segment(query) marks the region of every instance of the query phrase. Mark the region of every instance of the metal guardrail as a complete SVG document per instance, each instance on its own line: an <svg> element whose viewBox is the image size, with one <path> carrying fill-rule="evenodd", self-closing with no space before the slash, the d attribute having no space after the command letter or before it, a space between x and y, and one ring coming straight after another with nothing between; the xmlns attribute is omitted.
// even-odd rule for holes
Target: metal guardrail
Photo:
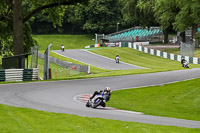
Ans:
<svg viewBox="0 0 200 133"><path fill-rule="evenodd" d="M24 69L23 74L23 81L27 81L38 80L39 73L38 69L34 69L36 68L32 69Z"/></svg>
<svg viewBox="0 0 200 133"><path fill-rule="evenodd" d="M143 45L137 45L139 44L129 42L128 45L129 48L132 48L141 52L142 52L156 56L157 56L168 59L176 61L179 61L180 62L182 58L183 58L189 62L189 63L194 64L200 64L200 58L187 56L173 54L165 52L158 50L152 49L145 47L141 46ZM122 47L125 46L123 47L127 47L127 45L122 45L124 46L120 46Z"/></svg>
<svg viewBox="0 0 200 133"><path fill-rule="evenodd" d="M77 68L80 68L79 71L81 72L90 73L90 66L86 65L81 65L68 62L60 60L56 58L50 56L49 61L50 59L50 62L54 63L60 66L70 69L74 66ZM40 53L38 53L38 56L43 59L44 58L44 54ZM75 69L77 70L79 69Z"/></svg>

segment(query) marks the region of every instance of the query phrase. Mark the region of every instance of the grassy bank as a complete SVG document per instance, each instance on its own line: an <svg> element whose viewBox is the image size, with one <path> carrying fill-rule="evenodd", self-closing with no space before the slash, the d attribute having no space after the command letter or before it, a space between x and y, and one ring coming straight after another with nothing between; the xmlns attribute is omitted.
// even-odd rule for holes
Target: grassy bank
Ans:
<svg viewBox="0 0 200 133"><path fill-rule="evenodd" d="M51 50L57 50L61 49L61 45L62 43L65 47L65 49L79 49L83 48L88 45L93 45L95 43L92 39L95 37L92 35L33 35L33 38L37 41L39 46L40 46L39 50L45 50L51 42L53 44L51 48Z"/></svg>
<svg viewBox="0 0 200 133"><path fill-rule="evenodd" d="M124 62L143 67L148 68L148 69L126 70L109 70L101 69L93 66L89 66L91 67L91 74L87 75L86 74L78 76L75 77L78 78L87 78L111 76L126 75L135 74L148 73L166 71L177 70L182 69L180 63L181 62L173 61L169 60L147 54L128 48L95 48L90 50L92 52L114 59L115 55L119 54L121 58L120 60ZM40 51L44 51L50 43L54 43L50 50L56 50L60 49L60 44L64 44L66 49L73 49L75 48L80 49L88 45L94 44L94 41L92 41L93 35L34 35L34 37L38 42L40 46ZM51 56L58 58L58 59L78 64L85 65L87 65L80 62L67 58L61 56L51 52ZM60 77L56 76L59 77L55 79L71 79L71 77ZM200 67L200 65L194 65L190 64L190 68Z"/></svg>
<svg viewBox="0 0 200 133"><path fill-rule="evenodd" d="M101 49L98 48L89 50L91 52L108 57L112 59L114 59L116 54L119 54L120 56L120 60L127 63L143 67L148 69L140 69L120 70L108 70L97 68L93 66L91 66L91 74L77 77L78 78L93 78L109 76L114 76L125 75L136 74L149 73L165 71L179 70L182 69L181 64L180 62L167 59L143 53L130 48L107 48ZM54 53L51 53L51 57L52 56L61 60L62 60L78 64L84 65L83 63L58 55ZM189 64L191 68L195 68L200 67L200 65Z"/></svg>
<svg viewBox="0 0 200 133"><path fill-rule="evenodd" d="M151 69L148 71L162 71L177 70L181 68L181 63L178 61L174 61L167 59L166 59L159 57L148 54L146 54L142 52L129 48L113 48L109 49L104 49L90 50L91 52L108 57L113 59L117 53L118 54L120 55L120 61L122 61L131 64L147 68ZM191 68L195 68L200 67L200 65L189 64L191 65Z"/></svg>
<svg viewBox="0 0 200 133"><path fill-rule="evenodd" d="M108 105L113 107L126 110L130 110L139 112L143 112L145 114L169 117L187 119L192 120L196 120L200 121L200 103L199 105L200 99L200 78L192 80L179 82L171 84L168 84L161 86L146 87L133 89L121 90L112 92L112 97Z"/></svg>
<svg viewBox="0 0 200 133"><path fill-rule="evenodd" d="M92 133L95 131L99 131L103 133L109 133L107 132L114 133L149 133L147 132L154 133L167 133L171 132L176 133L181 133L200 132L200 129L194 129L178 127L169 126L165 126L145 124L133 122L128 122L113 120L97 118L79 117L79 116L64 114L53 113L41 111L37 111L32 109L20 108L3 105L0 105L0 122L1 120L0 129L1 133L81 133Z"/></svg>

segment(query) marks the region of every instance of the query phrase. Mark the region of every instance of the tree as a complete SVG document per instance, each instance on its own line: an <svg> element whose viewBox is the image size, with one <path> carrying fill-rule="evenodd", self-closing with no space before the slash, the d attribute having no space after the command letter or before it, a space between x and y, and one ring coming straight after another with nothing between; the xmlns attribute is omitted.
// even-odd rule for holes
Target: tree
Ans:
<svg viewBox="0 0 200 133"><path fill-rule="evenodd" d="M156 19L159 23L162 29L163 29L164 35L164 43L168 43L168 30L169 28L175 20L176 15L179 11L179 7L178 9L176 5L177 5L175 0L155 0L154 12Z"/></svg>
<svg viewBox="0 0 200 133"><path fill-rule="evenodd" d="M12 40L12 33L11 35L12 27L12 22L11 24L12 16L11 18L12 14L12 8L7 6L9 5L7 4L10 4L10 2L6 0L1 0L0 3L0 46L1 54L8 53L12 52L12 44L11 46Z"/></svg>
<svg viewBox="0 0 200 133"><path fill-rule="evenodd" d="M121 6L119 2L118 1L120 0L99 0L97 1L93 0L89 0L87 7L81 4L77 4L76 6L71 6L66 10L70 10L71 14L67 14L69 24L70 22L79 26L85 31L88 33L106 33L115 32L116 30L116 26L119 21L120 23L122 19L121 10Z"/></svg>
<svg viewBox="0 0 200 133"><path fill-rule="evenodd" d="M139 7L137 7L138 0L124 0L126 1L121 1L121 2L123 6L122 10L123 18L123 25L127 25L132 26L138 25L136 26L140 25L140 15L141 13Z"/></svg>
<svg viewBox="0 0 200 133"><path fill-rule="evenodd" d="M83 15L85 14L85 21L83 27L83 29L93 33L95 32L104 33L109 33L115 31L116 27L116 24L121 21L121 14L120 10L121 8L119 2L118 4L118 0L97 0L99 1L94 0L90 0L87 7L85 7L85 11Z"/></svg>
<svg viewBox="0 0 200 133"><path fill-rule="evenodd" d="M54 24L54 26L59 25L61 25L62 21L62 17L64 16L65 8L65 7L61 5L73 5L79 3L85 3L88 1L86 0L58 0L60 1L56 2L53 0L34 0L30 1L26 0L1 0L0 3L0 24L2 25L8 25L10 34L13 34L13 51L15 55L24 53L24 29L24 25L28 25L28 20L36 14L40 12L40 11L47 12L48 12L49 16L50 21L51 19ZM4 34L1 38L5 37ZM31 36L27 36L25 37L29 37ZM6 27L4 26L4 27L2 29Z"/></svg>
<svg viewBox="0 0 200 133"><path fill-rule="evenodd" d="M173 25L173 29L177 31L181 31L182 40L184 43L185 39L185 30L190 27L192 27L192 37L194 37L194 36L197 31L198 24L200 23L200 9L199 0L194 0L190 1L186 0L156 0L156 2L154 10L156 17L163 28L167 28L168 26L172 24Z"/></svg>
<svg viewBox="0 0 200 133"><path fill-rule="evenodd" d="M16 55L18 54L22 54L24 53L23 42L24 44L23 31L23 25L22 10L22 1L20 0L13 0L13 46L14 52Z"/></svg>
<svg viewBox="0 0 200 133"><path fill-rule="evenodd" d="M122 2L123 4L122 12L123 14L123 19L126 25L127 24L128 24L132 26L138 26L138 25L143 27L150 26L154 26L159 24L155 21L155 19L153 9L154 4L154 0L126 0Z"/></svg>
<svg viewBox="0 0 200 133"><path fill-rule="evenodd" d="M173 22L174 27L176 30L185 31L188 27L192 27L192 38L194 38L194 37L197 32L198 25L200 24L200 9L199 0L194 0L190 1L186 0L177 0L177 5L180 9L179 13L176 16L174 24Z"/></svg>

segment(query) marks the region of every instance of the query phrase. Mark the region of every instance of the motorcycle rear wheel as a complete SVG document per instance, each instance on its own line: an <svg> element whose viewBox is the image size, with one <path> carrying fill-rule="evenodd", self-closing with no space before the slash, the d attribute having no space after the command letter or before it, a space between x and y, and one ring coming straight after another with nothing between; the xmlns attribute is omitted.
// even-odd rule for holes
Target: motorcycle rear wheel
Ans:
<svg viewBox="0 0 200 133"><path fill-rule="evenodd" d="M104 102L102 102L101 106L104 107L106 107L106 103Z"/></svg>

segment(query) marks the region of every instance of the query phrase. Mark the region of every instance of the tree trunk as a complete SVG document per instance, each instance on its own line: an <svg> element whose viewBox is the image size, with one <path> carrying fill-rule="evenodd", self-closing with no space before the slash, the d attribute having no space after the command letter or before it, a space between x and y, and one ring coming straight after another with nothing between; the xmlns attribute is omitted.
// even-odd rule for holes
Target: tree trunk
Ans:
<svg viewBox="0 0 200 133"><path fill-rule="evenodd" d="M14 54L16 55L20 54L24 54L23 43L24 42L23 35L23 25L22 10L22 0L13 0L13 46Z"/></svg>
<svg viewBox="0 0 200 133"><path fill-rule="evenodd" d="M181 32L180 37L181 35L182 41L182 42L186 42L185 32Z"/></svg>
<svg viewBox="0 0 200 133"><path fill-rule="evenodd" d="M198 25L193 25L192 28L192 39L194 39L195 35L197 32Z"/></svg>
<svg viewBox="0 0 200 133"><path fill-rule="evenodd" d="M166 29L162 32L164 32L164 43L167 44L168 42L168 29Z"/></svg>
<svg viewBox="0 0 200 133"><path fill-rule="evenodd" d="M198 26L199 25L193 25L192 28L192 39L195 39L195 48L199 48L199 42L197 38L195 38L195 36L198 31L197 32ZM193 43L193 40L192 41Z"/></svg>

